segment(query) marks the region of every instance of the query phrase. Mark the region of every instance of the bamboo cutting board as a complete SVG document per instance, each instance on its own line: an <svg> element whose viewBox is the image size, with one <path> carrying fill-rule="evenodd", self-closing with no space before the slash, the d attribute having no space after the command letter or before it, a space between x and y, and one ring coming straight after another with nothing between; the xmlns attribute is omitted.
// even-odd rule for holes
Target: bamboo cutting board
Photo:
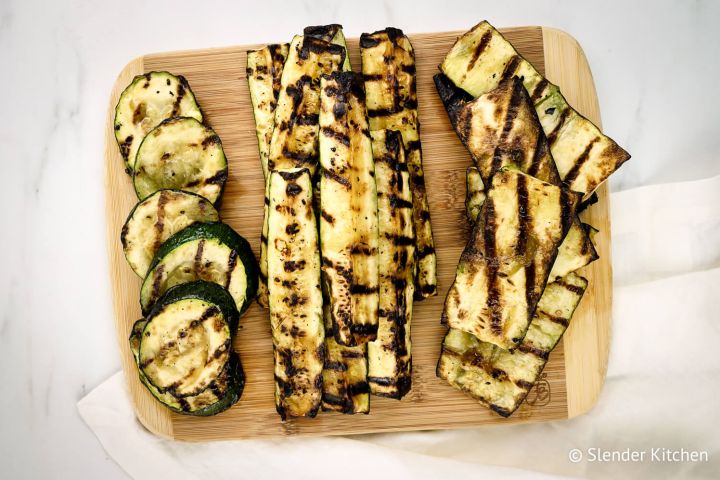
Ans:
<svg viewBox="0 0 720 480"><path fill-rule="evenodd" d="M321 412L316 419L297 419L282 423L274 408L272 348L267 311L254 304L241 320L241 327L235 345L244 366L247 382L241 400L231 409L215 417L201 418L178 415L164 408L140 384L127 341L132 324L140 317L139 298L140 281L125 262L119 238L122 225L137 200L114 138L112 121L118 96L135 75L154 70L165 70L186 76L209 123L220 136L229 162L229 175L220 216L249 241L258 255L261 226L264 183L258 156L250 99L245 78L246 50L257 46L247 46L145 55L131 62L121 72L111 94L108 115L106 150L106 196L108 247L117 332L123 367L139 421L154 434L169 438L197 441L304 435L340 435L395 431L458 428L492 424L534 422L575 417L593 407L605 378L610 337L612 281L607 187L598 189L600 201L583 214L583 220L601 230L595 238L600 258L582 272L591 282L564 338L551 356L545 371L523 406L509 419L503 419L434 376L444 330L440 323L441 309L469 231L464 211L465 171L471 160L452 129L432 82L437 66L461 32L410 35L417 61L417 86L425 172L439 269L439 296L415 304L412 328L413 356L412 390L402 401L372 397L370 415L347 415ZM571 105L598 125L601 119L589 65L577 41L562 31L538 27L521 27L501 30L517 49L555 84L559 85ZM353 69L360 69L358 39L348 40Z"/></svg>

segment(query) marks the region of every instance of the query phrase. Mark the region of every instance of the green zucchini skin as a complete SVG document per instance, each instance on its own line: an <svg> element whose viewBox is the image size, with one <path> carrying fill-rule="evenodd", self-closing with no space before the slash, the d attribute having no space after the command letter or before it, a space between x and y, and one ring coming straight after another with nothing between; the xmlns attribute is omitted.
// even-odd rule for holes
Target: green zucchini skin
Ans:
<svg viewBox="0 0 720 480"><path fill-rule="evenodd" d="M258 272L257 263L248 242L227 225L221 222L213 222L211 223L195 223L177 233L168 239L158 250L148 269L148 273L141 288L141 306L144 312L148 312L156 300L163 292L155 290L157 280L156 269L161 262L176 249L190 242L211 241L224 245L236 254L235 263L239 262L243 264L245 279L244 296L241 304L236 306L241 315L246 311L257 292ZM197 265L194 265L191 275L197 277Z"/></svg>
<svg viewBox="0 0 720 480"><path fill-rule="evenodd" d="M203 115L187 80L182 75L174 75L166 71L153 71L145 74L136 76L121 94L115 108L114 127L115 137L126 166L127 173L131 175L134 165L136 152L139 145L148 132L165 119L176 116L183 116L192 117L202 123Z"/></svg>
<svg viewBox="0 0 720 480"><path fill-rule="evenodd" d="M135 273L142 278L146 276L150 264L157 250L169 237L195 222L214 222L219 221L219 214L210 201L199 195L189 192L178 190L159 190L134 206L122 228L120 238L125 256L128 263Z"/></svg>
<svg viewBox="0 0 720 480"><path fill-rule="evenodd" d="M220 138L213 130L191 117L172 117L163 121L147 134L138 148L133 172L133 185L139 199L143 199L160 189L178 189L200 194L217 206L220 204L228 174L227 161Z"/></svg>

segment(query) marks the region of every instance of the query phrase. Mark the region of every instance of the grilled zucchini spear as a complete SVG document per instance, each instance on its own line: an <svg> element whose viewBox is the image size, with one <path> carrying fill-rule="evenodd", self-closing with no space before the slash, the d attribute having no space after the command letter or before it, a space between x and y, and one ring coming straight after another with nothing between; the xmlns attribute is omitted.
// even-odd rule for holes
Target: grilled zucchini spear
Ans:
<svg viewBox="0 0 720 480"><path fill-rule="evenodd" d="M269 295L270 317L275 359L275 388L276 408L281 417L315 416L321 404L322 388L322 374L325 355L324 349L323 301L320 283L320 261L317 228L312 202L313 196L311 176L308 168L271 171L270 176L269 242L268 257Z"/></svg>
<svg viewBox="0 0 720 480"><path fill-rule="evenodd" d="M401 134L396 131L379 130L372 133L373 154L375 161L378 203L380 283L380 296L379 325L376 340L368 343L368 381L371 393L376 395L400 399L411 389L411 345L410 336L414 290L415 250L415 238L413 218L413 192Z"/></svg>
<svg viewBox="0 0 720 480"><path fill-rule="evenodd" d="M267 187L268 171L268 159L271 139L275 124L275 111L281 87L281 79L284 63L288 55L289 44L273 44L257 50L247 52L247 66L246 71L253 109L259 153L263 173ZM267 309L267 223L264 222L261 236L260 257L260 274L258 289L258 302ZM264 197L264 219L267 219L268 197L267 188Z"/></svg>
<svg viewBox="0 0 720 480"><path fill-rule="evenodd" d="M493 90L504 81L515 76L520 77L531 98L547 138L561 178L572 190L589 195L631 156L570 106L560 92L559 88L548 81L526 60L520 56L511 44L493 27L484 20L458 39L440 66L441 71L452 83L472 96L477 97Z"/></svg>
<svg viewBox="0 0 720 480"><path fill-rule="evenodd" d="M501 416L508 417L518 408L539 376L547 362L549 354L558 343L587 287L587 280L571 272L566 276L547 285L540 300L525 337L515 350L510 351L479 340L475 336L457 329L450 329L444 340L436 374L450 384L486 405Z"/></svg>
<svg viewBox="0 0 720 480"><path fill-rule="evenodd" d="M455 280L446 298L442 319L449 327L459 329L475 335L479 339L507 349L514 348L524 336L538 300L544 288L559 246L570 226L578 199L569 191L508 168L495 173L482 209L458 264Z"/></svg>
<svg viewBox="0 0 720 480"><path fill-rule="evenodd" d="M348 346L363 344L376 337L378 325L378 243L377 198L373 157L365 110L362 76L351 72L337 72L321 79L320 133L319 142L321 168L320 179L320 196L321 208L320 231L323 278L328 296L335 340L339 344Z"/></svg>
<svg viewBox="0 0 720 480"><path fill-rule="evenodd" d="M307 168L314 176L318 163L318 129L320 77L338 70L345 64L346 50L344 46L331 43L315 36L295 36L290 44L287 58L283 67L277 104L274 114L274 126L268 151L268 171L300 167ZM258 301L263 307L268 305L266 286L262 281L266 275L267 262L262 253L267 247L268 225L268 215L266 209L261 240L261 286L259 290ZM268 198L268 185L266 180L266 203Z"/></svg>
<svg viewBox="0 0 720 480"><path fill-rule="evenodd" d="M410 174L413 202L413 219L417 245L416 253L417 263L415 276L416 298L420 300L437 294L436 258L432 233L429 208L425 187L418 119L414 51L409 40L402 31L394 28L388 28L371 34L362 34L360 42L363 75L365 80L366 99L371 133L383 130L396 130L401 133L406 151L408 169Z"/></svg>

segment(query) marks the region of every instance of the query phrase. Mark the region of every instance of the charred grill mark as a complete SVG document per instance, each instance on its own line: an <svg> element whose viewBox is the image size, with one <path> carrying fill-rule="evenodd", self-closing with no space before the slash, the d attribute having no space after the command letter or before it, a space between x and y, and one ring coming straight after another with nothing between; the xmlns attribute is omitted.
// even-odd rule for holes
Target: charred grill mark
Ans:
<svg viewBox="0 0 720 480"><path fill-rule="evenodd" d="M185 95L189 85L186 79L182 76L178 76L178 84L171 116L177 116L180 110L180 104Z"/></svg>
<svg viewBox="0 0 720 480"><path fill-rule="evenodd" d="M502 312L499 287L497 283L497 277L498 269L496 247L495 243L496 223L494 200L491 200L485 202L485 215L482 234L484 242L488 278L487 305L490 310L490 329L497 335L502 335Z"/></svg>
<svg viewBox="0 0 720 480"><path fill-rule="evenodd" d="M421 149L421 145L420 140L415 140L407 142L406 147L406 151L410 152L415 150L419 150Z"/></svg>
<svg viewBox="0 0 720 480"><path fill-rule="evenodd" d="M477 46L473 52L470 60L468 64L467 71L466 73L473 69L477 61L490 42L492 36L492 32L488 31L482 36L480 41Z"/></svg>
<svg viewBox="0 0 720 480"><path fill-rule="evenodd" d="M291 273L297 270L304 269L306 265L306 261L304 260L300 260L298 261L285 261L283 267L286 273Z"/></svg>
<svg viewBox="0 0 720 480"><path fill-rule="evenodd" d="M128 160L130 149L134 138L133 135L128 135L120 146L121 154L126 160Z"/></svg>
<svg viewBox="0 0 720 480"><path fill-rule="evenodd" d="M547 145L546 138L543 133L541 128L537 137L536 144L532 160L527 170L528 175L535 177L538 177L539 172L542 160L548 153L547 150Z"/></svg>
<svg viewBox="0 0 720 480"><path fill-rule="evenodd" d="M561 278L552 283L555 283L572 292L578 295L583 295L585 291L585 288L568 283Z"/></svg>
<svg viewBox="0 0 720 480"><path fill-rule="evenodd" d="M394 209L413 209L413 204L409 201L401 198L396 195L391 195L388 200L391 208Z"/></svg>
<svg viewBox="0 0 720 480"><path fill-rule="evenodd" d="M163 279L164 273L164 264L159 264L155 270L154 274L152 290L152 298L156 299L159 297ZM147 307L150 308L150 306Z"/></svg>
<svg viewBox="0 0 720 480"><path fill-rule="evenodd" d="M350 146L350 137L345 133L334 130L330 127L322 127L321 132L325 137L331 138L341 143L346 146Z"/></svg>
<svg viewBox="0 0 720 480"><path fill-rule="evenodd" d="M225 283L225 288L227 289L229 287L232 277L233 272L237 264L238 257L238 253L233 249L230 253L228 260L227 267Z"/></svg>
<svg viewBox="0 0 720 480"><path fill-rule="evenodd" d="M285 229L287 235L294 235L298 233L300 231L300 227L298 223L294 222L295 223L288 224Z"/></svg>
<svg viewBox="0 0 720 480"><path fill-rule="evenodd" d="M363 80L366 82L380 81L386 78L385 74L379 73L375 74L363 74Z"/></svg>
<svg viewBox="0 0 720 480"><path fill-rule="evenodd" d="M299 170L292 171L280 170L276 172L287 182L292 182L296 180L305 174L308 173L308 169L303 169ZM290 184L298 188L297 194L302 191L302 188L296 184ZM289 184L287 188L291 188ZM295 194L291 194L292 196L297 195Z"/></svg>
<svg viewBox="0 0 720 480"><path fill-rule="evenodd" d="M357 383L351 384L347 386L347 391L350 396L355 396L369 393L369 385L367 381L358 381Z"/></svg>
<svg viewBox="0 0 720 480"><path fill-rule="evenodd" d="M323 177L336 182L348 189L352 188L351 187L351 182L346 178L339 175L333 171L327 169L323 169L322 172Z"/></svg>
<svg viewBox="0 0 720 480"><path fill-rule="evenodd" d="M307 114L297 115L294 120L294 124L300 126L304 125L307 126L314 126L318 124L319 118L319 114L309 113L311 114Z"/></svg>
<svg viewBox="0 0 720 480"><path fill-rule="evenodd" d="M162 236L164 228L165 210L165 206L169 200L169 195L167 191L162 191L158 197L157 210L157 219L154 225L155 235L153 246L153 252L157 252L157 251L162 243Z"/></svg>
<svg viewBox="0 0 720 480"><path fill-rule="evenodd" d="M533 90L531 97L531 101L534 103L538 100L539 100L546 87L547 87L549 83L547 79L543 78L542 79L536 86Z"/></svg>
<svg viewBox="0 0 720 480"><path fill-rule="evenodd" d="M203 149L207 148L209 146L216 145L220 145L221 143L220 137L216 134L212 134L207 137L201 142Z"/></svg>
<svg viewBox="0 0 720 480"><path fill-rule="evenodd" d="M392 108L372 109L368 109L367 112L369 118L373 118L389 116L398 113L404 109L398 106L393 106Z"/></svg>
<svg viewBox="0 0 720 480"><path fill-rule="evenodd" d="M333 224L335 220L333 216L328 213L324 210L321 210L320 213L322 218L326 221L331 224Z"/></svg>
<svg viewBox="0 0 720 480"><path fill-rule="evenodd" d="M503 407L491 403L489 406L490 409L501 416L506 418L510 416L513 412Z"/></svg>
<svg viewBox="0 0 720 480"><path fill-rule="evenodd" d="M525 390L530 390L532 387L533 385L534 384L523 379L516 379L514 382L517 386Z"/></svg>
<svg viewBox="0 0 720 480"><path fill-rule="evenodd" d="M360 38L359 46L362 49L372 48L380 44L382 40L377 36L379 35L373 34L363 33Z"/></svg>
<svg viewBox="0 0 720 480"><path fill-rule="evenodd" d="M362 351L354 350L344 349L341 351L341 355L343 359L360 359L365 357L364 353Z"/></svg>
<svg viewBox="0 0 720 480"><path fill-rule="evenodd" d="M195 256L194 257L194 269L195 273L199 275L203 268L202 260L205 241L205 239L199 240Z"/></svg>
<svg viewBox="0 0 720 480"><path fill-rule="evenodd" d="M304 35L321 39L327 42L330 42L342 27L340 24L327 24L329 25L313 26L309 26L305 27L303 31L303 35Z"/></svg>
<svg viewBox="0 0 720 480"><path fill-rule="evenodd" d="M329 405L333 405L343 407L343 412L347 412L352 411L352 404L348 405L349 399L333 394L329 392L322 392L322 401Z"/></svg>
<svg viewBox="0 0 720 480"><path fill-rule="evenodd" d="M415 246L415 238L397 234L386 234L386 238L392 242L394 246Z"/></svg>
<svg viewBox="0 0 720 480"><path fill-rule="evenodd" d="M343 372L347 370L347 369L346 365L341 362L328 360L326 359L324 366L325 369Z"/></svg>
<svg viewBox="0 0 720 480"><path fill-rule="evenodd" d="M512 90L502 131L498 140L498 144L494 151L492 163L491 175L501 168L502 164L502 156L505 152L505 146L508 137L512 129L515 120L517 116L520 105L523 99L523 85L518 81L514 81Z"/></svg>
<svg viewBox="0 0 720 480"><path fill-rule="evenodd" d="M282 154L285 158L292 160L299 166L305 164L313 166L317 165L317 155L312 153L305 154L305 153L291 151L286 147L284 146ZM274 167L274 162L272 166Z"/></svg>
<svg viewBox="0 0 720 480"><path fill-rule="evenodd" d="M567 119L570 114L570 108L565 108L562 112L560 116L559 120L556 126L547 137L550 146L553 146L563 126Z"/></svg>
<svg viewBox="0 0 720 480"><path fill-rule="evenodd" d="M546 361L549 355L549 352L545 351L534 346L526 343L522 343L516 348L520 351L527 354L531 354Z"/></svg>
<svg viewBox="0 0 720 480"><path fill-rule="evenodd" d="M578 176L582 167L586 163L589 158L590 153L594 145L599 141L599 137L595 137L592 141L590 141L586 147L580 155L575 161L572 167L568 172L563 180L569 186Z"/></svg>
<svg viewBox="0 0 720 480"><path fill-rule="evenodd" d="M426 257L435 253L435 248L432 246L426 246L426 247L415 251L417 252L416 256L419 261L420 260Z"/></svg>
<svg viewBox="0 0 720 480"><path fill-rule="evenodd" d="M518 219L518 236L516 244L516 254L520 256L524 254L527 246L528 224L530 220L529 209L529 194L527 184L527 178L523 175L518 175L517 180Z"/></svg>
<svg viewBox="0 0 720 480"><path fill-rule="evenodd" d="M123 249L126 249L128 245L127 242L127 235L129 231L129 228L127 224L126 224L122 226L120 238Z"/></svg>
<svg viewBox="0 0 720 480"><path fill-rule="evenodd" d="M554 323L556 323L565 327L569 327L569 322L566 318L554 315L548 313L543 311L542 314L546 319Z"/></svg>
<svg viewBox="0 0 720 480"><path fill-rule="evenodd" d="M223 184L226 180L228 175L228 171L227 168L220 170L215 174L209 178L205 179L203 183L207 185L219 185Z"/></svg>
<svg viewBox="0 0 720 480"><path fill-rule="evenodd" d="M395 386L397 382L394 378L390 377L386 377L368 376L367 379L368 383L372 383L381 386L390 387Z"/></svg>
<svg viewBox="0 0 720 480"><path fill-rule="evenodd" d="M340 65L344 62L346 53L345 48L339 45L333 44L326 41L324 39L312 36L304 36L302 44L298 52L299 59L307 60L312 52L319 55L326 54L338 56L337 64Z"/></svg>
<svg viewBox="0 0 720 480"><path fill-rule="evenodd" d="M520 63L520 57L516 55L509 60L504 69L501 78L500 83L512 78Z"/></svg>

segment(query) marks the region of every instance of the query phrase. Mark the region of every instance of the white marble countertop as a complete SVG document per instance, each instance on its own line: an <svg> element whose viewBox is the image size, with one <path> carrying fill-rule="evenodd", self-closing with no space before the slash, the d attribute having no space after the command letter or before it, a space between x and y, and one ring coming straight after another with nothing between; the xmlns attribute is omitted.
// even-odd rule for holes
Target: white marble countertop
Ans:
<svg viewBox="0 0 720 480"><path fill-rule="evenodd" d="M0 279L0 392L0 478L126 478L76 414L76 400L120 368L111 308L105 237L103 183L103 147L108 96L117 74L129 60L144 53L284 40L307 24L342 23L349 37L393 24L409 33L467 29L484 17L497 26L545 25L563 29L578 39L590 61L599 96L605 130L635 157L611 180L614 191L645 184L701 178L720 173L720 99L714 83L720 76L718 60L720 3L710 1L676 2L483 2L307 1L216 2L67 1L56 2L3 0L0 4L0 92L7 114L0 132L0 157L4 171L0 201L4 234L0 236L4 265Z"/></svg>

